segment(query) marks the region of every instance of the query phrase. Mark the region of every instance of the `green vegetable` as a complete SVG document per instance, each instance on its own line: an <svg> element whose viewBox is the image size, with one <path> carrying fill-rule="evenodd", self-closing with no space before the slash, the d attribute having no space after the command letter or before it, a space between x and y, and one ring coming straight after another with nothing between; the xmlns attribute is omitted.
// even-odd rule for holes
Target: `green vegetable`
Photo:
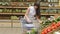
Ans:
<svg viewBox="0 0 60 34"><path fill-rule="evenodd" d="M17 16L11 16L11 19L14 20L19 19Z"/></svg>
<svg viewBox="0 0 60 34"><path fill-rule="evenodd" d="M2 5L2 2L0 2L0 5Z"/></svg>
<svg viewBox="0 0 60 34"><path fill-rule="evenodd" d="M19 12L18 8L17 10L16 8L16 12Z"/></svg>
<svg viewBox="0 0 60 34"><path fill-rule="evenodd" d="M51 21L57 23L59 21L56 20Z"/></svg>
<svg viewBox="0 0 60 34"><path fill-rule="evenodd" d="M25 11L27 10L22 10L23 13L27 12Z"/></svg>
<svg viewBox="0 0 60 34"><path fill-rule="evenodd" d="M30 34L37 34L37 30L34 28L32 28L32 33Z"/></svg>
<svg viewBox="0 0 60 34"><path fill-rule="evenodd" d="M0 9L0 13L3 12L3 9Z"/></svg>
<svg viewBox="0 0 60 34"><path fill-rule="evenodd" d="M44 19L42 26L45 27L52 23L50 20L46 20L46 22Z"/></svg>
<svg viewBox="0 0 60 34"><path fill-rule="evenodd" d="M55 20L60 21L60 17L59 17Z"/></svg>
<svg viewBox="0 0 60 34"><path fill-rule="evenodd" d="M11 14L12 10L12 9L10 9L9 11Z"/></svg>

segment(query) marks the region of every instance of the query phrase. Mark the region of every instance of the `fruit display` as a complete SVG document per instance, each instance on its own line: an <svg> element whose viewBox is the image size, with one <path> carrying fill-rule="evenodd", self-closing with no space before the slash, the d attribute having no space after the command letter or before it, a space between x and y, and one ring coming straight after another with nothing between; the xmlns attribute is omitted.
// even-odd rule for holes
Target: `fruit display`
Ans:
<svg viewBox="0 0 60 34"><path fill-rule="evenodd" d="M47 34L54 31L55 30L60 27L60 17L57 18L55 20L50 21L49 20L43 23L43 25L42 26L46 27L46 28L43 28L41 34ZM44 24L45 23L45 25ZM49 25L50 24L50 25ZM48 26L47 25L48 25ZM47 27L46 27L47 26Z"/></svg>
<svg viewBox="0 0 60 34"><path fill-rule="evenodd" d="M16 16L11 16L12 21L13 20L15 20L20 19Z"/></svg>

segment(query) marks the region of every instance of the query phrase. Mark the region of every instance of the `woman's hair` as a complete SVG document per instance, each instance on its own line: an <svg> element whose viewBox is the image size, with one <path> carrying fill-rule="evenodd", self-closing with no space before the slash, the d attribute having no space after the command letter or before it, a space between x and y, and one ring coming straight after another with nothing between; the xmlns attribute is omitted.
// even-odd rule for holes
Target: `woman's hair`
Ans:
<svg viewBox="0 0 60 34"><path fill-rule="evenodd" d="M41 17L40 14L40 4L38 3L36 3L33 5L38 7L36 10L36 15L39 19Z"/></svg>

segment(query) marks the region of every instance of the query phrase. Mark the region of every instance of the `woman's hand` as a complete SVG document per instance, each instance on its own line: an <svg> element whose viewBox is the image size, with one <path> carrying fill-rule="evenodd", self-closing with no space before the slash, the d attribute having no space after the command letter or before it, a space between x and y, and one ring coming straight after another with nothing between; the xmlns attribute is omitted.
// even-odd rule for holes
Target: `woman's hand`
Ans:
<svg viewBox="0 0 60 34"><path fill-rule="evenodd" d="M42 21L38 19L39 23L42 24Z"/></svg>
<svg viewBox="0 0 60 34"><path fill-rule="evenodd" d="M32 21L29 19L27 19L27 22L31 23Z"/></svg>

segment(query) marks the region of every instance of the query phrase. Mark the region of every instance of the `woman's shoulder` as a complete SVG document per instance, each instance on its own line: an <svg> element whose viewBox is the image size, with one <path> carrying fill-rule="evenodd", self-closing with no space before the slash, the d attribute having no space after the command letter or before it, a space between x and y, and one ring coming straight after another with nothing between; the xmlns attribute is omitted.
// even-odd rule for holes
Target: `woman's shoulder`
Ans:
<svg viewBox="0 0 60 34"><path fill-rule="evenodd" d="M35 6L31 6L28 8L33 8Z"/></svg>

